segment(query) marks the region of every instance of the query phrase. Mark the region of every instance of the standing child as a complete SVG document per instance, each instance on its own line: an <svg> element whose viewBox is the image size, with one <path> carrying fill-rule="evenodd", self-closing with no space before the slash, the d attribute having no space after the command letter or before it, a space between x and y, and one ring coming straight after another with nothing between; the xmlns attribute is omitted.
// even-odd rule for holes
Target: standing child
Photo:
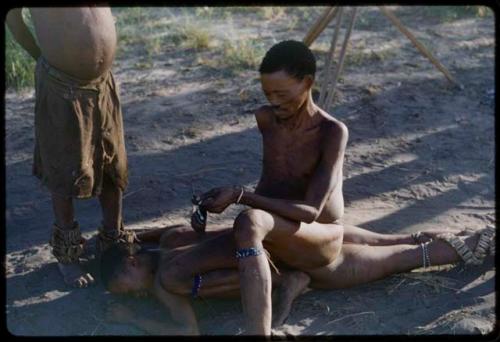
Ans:
<svg viewBox="0 0 500 342"><path fill-rule="evenodd" d="M122 220L122 194L128 182L127 165L121 109L117 86L110 68L115 55L116 45L116 34L113 16L108 7L66 7L62 8L30 8L37 39L36 41L23 20L21 8L12 9L7 15L6 22L15 39L37 62L36 67L35 142L33 172L48 188L51 194L55 219L50 244L65 282L76 287L85 287L95 282L93 277L82 269L79 260L85 241L82 237L79 226L74 217L73 198L81 199L99 196L103 218L97 240L97 252L100 253L114 243L131 243L134 239L134 233L124 230Z"/></svg>

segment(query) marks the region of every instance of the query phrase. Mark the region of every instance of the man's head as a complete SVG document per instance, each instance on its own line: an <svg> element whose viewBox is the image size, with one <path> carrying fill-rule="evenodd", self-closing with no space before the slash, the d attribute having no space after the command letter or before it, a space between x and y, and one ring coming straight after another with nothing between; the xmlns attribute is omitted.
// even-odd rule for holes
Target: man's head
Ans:
<svg viewBox="0 0 500 342"><path fill-rule="evenodd" d="M101 275L105 288L113 293L126 294L134 293L135 294L141 293L148 289L153 282L154 278L151 260L150 256L140 251L136 254L131 254L127 249L120 245L114 245L105 251L101 258Z"/></svg>
<svg viewBox="0 0 500 342"><path fill-rule="evenodd" d="M311 88L313 84L316 70L316 61L314 55L306 45L299 41L287 40L276 44L266 53L260 66L259 71L261 74L261 84L265 95L273 107L275 113L279 118L284 119L291 117L298 112L308 98Z"/></svg>

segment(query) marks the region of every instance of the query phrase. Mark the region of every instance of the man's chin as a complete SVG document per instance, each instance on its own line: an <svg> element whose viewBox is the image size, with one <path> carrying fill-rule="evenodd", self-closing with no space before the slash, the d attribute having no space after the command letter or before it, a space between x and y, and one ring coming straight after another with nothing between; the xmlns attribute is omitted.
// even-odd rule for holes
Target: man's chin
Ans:
<svg viewBox="0 0 500 342"><path fill-rule="evenodd" d="M276 110L275 109L274 114L279 120L286 120L292 117L293 115L294 114L287 111L281 110Z"/></svg>

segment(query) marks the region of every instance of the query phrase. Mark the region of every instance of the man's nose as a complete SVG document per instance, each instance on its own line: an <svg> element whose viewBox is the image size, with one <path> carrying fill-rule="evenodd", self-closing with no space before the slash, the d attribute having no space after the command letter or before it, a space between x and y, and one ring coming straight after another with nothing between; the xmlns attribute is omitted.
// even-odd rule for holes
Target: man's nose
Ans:
<svg viewBox="0 0 500 342"><path fill-rule="evenodd" d="M269 103L274 107L279 107L279 103L276 97L277 96L272 95L269 95L268 98Z"/></svg>

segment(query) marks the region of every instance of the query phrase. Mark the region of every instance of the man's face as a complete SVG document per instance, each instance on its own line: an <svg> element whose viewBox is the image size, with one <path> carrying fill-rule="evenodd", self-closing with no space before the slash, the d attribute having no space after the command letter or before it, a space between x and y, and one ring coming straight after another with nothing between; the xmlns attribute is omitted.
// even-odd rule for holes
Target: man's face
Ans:
<svg viewBox="0 0 500 342"><path fill-rule="evenodd" d="M147 289L147 285L150 280L151 276L145 267L141 266L142 265L136 261L138 260L128 259L126 265L125 270L115 278L115 279L110 285L110 292L118 294L132 294L137 296L141 296Z"/></svg>
<svg viewBox="0 0 500 342"><path fill-rule="evenodd" d="M305 76L303 80L299 80L283 71L278 71L273 73L265 73L261 74L261 85L264 93L273 108L273 112L279 118L277 119L285 120L295 115L303 105L307 99L312 82L312 76Z"/></svg>

